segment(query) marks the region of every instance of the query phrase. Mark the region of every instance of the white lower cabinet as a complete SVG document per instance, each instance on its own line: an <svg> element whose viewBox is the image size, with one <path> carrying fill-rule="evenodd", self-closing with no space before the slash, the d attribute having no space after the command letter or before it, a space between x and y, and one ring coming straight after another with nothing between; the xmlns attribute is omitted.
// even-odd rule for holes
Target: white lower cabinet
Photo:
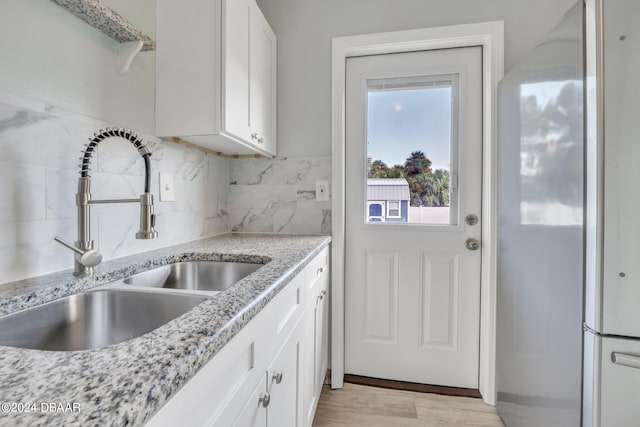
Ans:
<svg viewBox="0 0 640 427"><path fill-rule="evenodd" d="M309 294L303 320L305 338L304 342L303 393L302 410L304 427L311 426L314 418L319 398L327 369L329 352L328 345L328 307L328 288L329 280L328 263L316 258L317 264L312 266L311 277L309 281Z"/></svg>
<svg viewBox="0 0 640 427"><path fill-rule="evenodd" d="M224 415L217 420L217 425L224 425L236 427L265 427L267 424L267 412L262 403L266 397L265 390L266 380L262 379L258 384L249 398L237 419L235 421L229 420Z"/></svg>
<svg viewBox="0 0 640 427"><path fill-rule="evenodd" d="M218 427L311 427L328 364L328 247L318 255L248 324L148 421L147 426L160 427L180 425Z"/></svg>
<svg viewBox="0 0 640 427"><path fill-rule="evenodd" d="M300 394L300 384L302 379L299 375L302 355L300 346L301 342L300 328L296 328L284 346L274 362L268 372L267 385L270 402L267 408L267 426L271 427L286 426L300 426L299 420L297 419L298 411L301 399Z"/></svg>

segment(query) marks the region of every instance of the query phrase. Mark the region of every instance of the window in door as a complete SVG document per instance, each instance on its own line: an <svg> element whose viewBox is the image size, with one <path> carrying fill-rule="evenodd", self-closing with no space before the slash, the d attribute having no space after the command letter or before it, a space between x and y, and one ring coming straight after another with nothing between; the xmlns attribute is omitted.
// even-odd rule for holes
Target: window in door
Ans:
<svg viewBox="0 0 640 427"><path fill-rule="evenodd" d="M367 79L367 131L366 206L365 221L369 223L399 223L433 225L458 225L458 129L458 75L443 75L409 76ZM382 200L387 208L378 215L371 215L374 200L382 208Z"/></svg>

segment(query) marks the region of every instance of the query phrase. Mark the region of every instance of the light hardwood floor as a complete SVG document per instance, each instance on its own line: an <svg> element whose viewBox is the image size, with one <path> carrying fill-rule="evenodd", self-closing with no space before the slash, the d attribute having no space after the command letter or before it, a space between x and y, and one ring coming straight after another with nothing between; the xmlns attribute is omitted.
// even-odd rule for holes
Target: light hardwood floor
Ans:
<svg viewBox="0 0 640 427"><path fill-rule="evenodd" d="M504 426L494 407L484 404L481 399L473 398L445 396L433 394L393 390L345 383L342 390L332 390L325 385L322 392L314 421L313 427L438 427L452 426L499 427Z"/></svg>

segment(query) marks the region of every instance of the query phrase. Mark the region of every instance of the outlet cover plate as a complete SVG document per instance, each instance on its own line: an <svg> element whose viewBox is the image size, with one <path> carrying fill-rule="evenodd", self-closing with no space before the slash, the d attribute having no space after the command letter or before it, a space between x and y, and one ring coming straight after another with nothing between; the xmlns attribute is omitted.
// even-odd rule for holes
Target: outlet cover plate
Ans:
<svg viewBox="0 0 640 427"><path fill-rule="evenodd" d="M327 180L319 180L317 181L316 182L316 201L328 201L329 199L329 181Z"/></svg>
<svg viewBox="0 0 640 427"><path fill-rule="evenodd" d="M173 174L165 173L159 173L159 189L160 201L164 202L173 201L175 200L174 178Z"/></svg>

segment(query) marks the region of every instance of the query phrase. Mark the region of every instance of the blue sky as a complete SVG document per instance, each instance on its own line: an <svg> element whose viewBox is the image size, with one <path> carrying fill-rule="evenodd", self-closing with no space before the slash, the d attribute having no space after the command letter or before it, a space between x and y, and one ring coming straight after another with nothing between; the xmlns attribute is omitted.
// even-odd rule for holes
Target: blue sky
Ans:
<svg viewBox="0 0 640 427"><path fill-rule="evenodd" d="M423 151L432 162L432 169L449 168L450 160L450 129L451 123L450 88L431 88L427 89L369 92L368 99L368 154L372 156L374 160L382 160L390 167L396 164L403 164L411 152L418 150Z"/></svg>

